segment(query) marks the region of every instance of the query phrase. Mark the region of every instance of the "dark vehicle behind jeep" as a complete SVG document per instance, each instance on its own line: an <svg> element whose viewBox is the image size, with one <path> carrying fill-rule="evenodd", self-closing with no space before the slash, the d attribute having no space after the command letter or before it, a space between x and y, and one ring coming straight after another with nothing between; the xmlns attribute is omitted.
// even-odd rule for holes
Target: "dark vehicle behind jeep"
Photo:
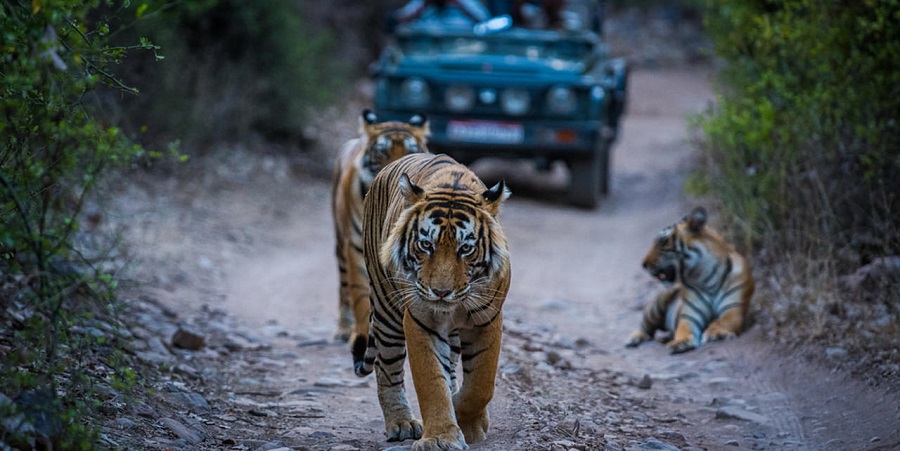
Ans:
<svg viewBox="0 0 900 451"><path fill-rule="evenodd" d="M565 16L567 26L564 30L533 29L511 26L507 15L470 27L449 27L413 23L396 29L391 43L371 68L376 84L374 106L379 116L391 120L422 112L428 115L432 132L429 143L433 151L447 153L466 165L481 157L520 158L532 159L540 168L549 168L554 161L564 161L571 174L569 201L575 205L592 208L609 189L610 152L617 135L627 93L627 67L622 59L610 59L599 34L602 12L601 2L568 0Z"/></svg>

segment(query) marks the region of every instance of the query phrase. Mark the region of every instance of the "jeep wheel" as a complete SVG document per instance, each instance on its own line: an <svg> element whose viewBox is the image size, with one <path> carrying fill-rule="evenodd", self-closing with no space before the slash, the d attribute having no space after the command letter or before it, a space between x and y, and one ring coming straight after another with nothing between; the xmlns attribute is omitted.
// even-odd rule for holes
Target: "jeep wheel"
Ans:
<svg viewBox="0 0 900 451"><path fill-rule="evenodd" d="M605 150L597 156L600 160L600 167L599 172L601 175L600 188L600 192L604 197L609 193L610 173L610 151L611 146L607 145Z"/></svg>
<svg viewBox="0 0 900 451"><path fill-rule="evenodd" d="M601 194L601 189L604 177L601 171L601 158L597 155L593 155L587 158L570 161L568 165L571 173L571 182L569 194L569 199L570 203L576 206L587 208L595 208Z"/></svg>

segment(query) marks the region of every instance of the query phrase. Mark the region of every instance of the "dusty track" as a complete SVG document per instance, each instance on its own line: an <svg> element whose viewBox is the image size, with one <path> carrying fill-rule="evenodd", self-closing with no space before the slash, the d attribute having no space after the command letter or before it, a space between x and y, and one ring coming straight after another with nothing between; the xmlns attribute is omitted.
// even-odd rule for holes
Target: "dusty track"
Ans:
<svg viewBox="0 0 900 451"><path fill-rule="evenodd" d="M659 342L625 350L625 338L639 323L639 308L657 287L638 265L653 236L691 209L681 189L695 151L685 142L689 137L685 115L702 110L712 98L707 69L670 72L636 71L631 80L631 101L620 140L614 148L611 194L595 211L576 210L556 202L565 183L564 169L539 174L527 166L494 161L476 163L475 169L486 178L505 177L515 194L501 214L512 252L513 282L505 308L507 328L496 397L490 408L493 422L488 440L472 449L734 449L889 449L900 446L900 402L895 395L873 392L829 369L827 362L810 362L773 350L753 328L737 340L709 345L684 355L671 356ZM337 271L334 256L327 176L314 177L288 169L283 157L262 158L237 150L219 165L182 182L150 180L135 184L120 196L118 208L137 262L132 276L145 284L136 296L174 311L178 322L191 323L208 335L208 348L201 352L172 351L195 371L164 372L179 391L203 394L210 408L172 403L166 396L146 402L157 410L130 431L111 431L123 444L133 440L149 448L262 449L281 445L299 449L380 449L399 444L385 443L373 378L357 379L351 369L348 348L330 341L336 322ZM356 110L348 108L335 123L334 146L356 132ZM200 439L191 441L159 425L159 418L170 416L191 424ZM172 328L144 327L166 342ZM651 387L637 382L649 374ZM227 344L242 336L242 345Z"/></svg>

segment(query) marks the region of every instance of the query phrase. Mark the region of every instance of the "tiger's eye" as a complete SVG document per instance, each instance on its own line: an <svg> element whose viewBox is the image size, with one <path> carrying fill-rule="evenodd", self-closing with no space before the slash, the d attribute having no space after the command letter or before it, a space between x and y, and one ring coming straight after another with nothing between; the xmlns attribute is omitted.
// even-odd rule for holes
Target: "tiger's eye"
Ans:
<svg viewBox="0 0 900 451"><path fill-rule="evenodd" d="M460 246L459 251L460 255L467 255L471 253L474 249L474 247L470 244L464 244Z"/></svg>
<svg viewBox="0 0 900 451"><path fill-rule="evenodd" d="M423 239L418 241L418 245L419 249L425 252L431 252L433 246L431 242Z"/></svg>

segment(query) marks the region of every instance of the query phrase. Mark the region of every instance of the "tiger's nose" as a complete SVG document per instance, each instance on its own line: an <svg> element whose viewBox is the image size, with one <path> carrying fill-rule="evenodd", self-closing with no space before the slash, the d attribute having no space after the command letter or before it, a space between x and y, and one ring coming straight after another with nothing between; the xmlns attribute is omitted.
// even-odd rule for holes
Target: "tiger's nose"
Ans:
<svg viewBox="0 0 900 451"><path fill-rule="evenodd" d="M447 297L448 296L452 293L452 290L446 290L434 289L432 290L436 297L443 299Z"/></svg>

